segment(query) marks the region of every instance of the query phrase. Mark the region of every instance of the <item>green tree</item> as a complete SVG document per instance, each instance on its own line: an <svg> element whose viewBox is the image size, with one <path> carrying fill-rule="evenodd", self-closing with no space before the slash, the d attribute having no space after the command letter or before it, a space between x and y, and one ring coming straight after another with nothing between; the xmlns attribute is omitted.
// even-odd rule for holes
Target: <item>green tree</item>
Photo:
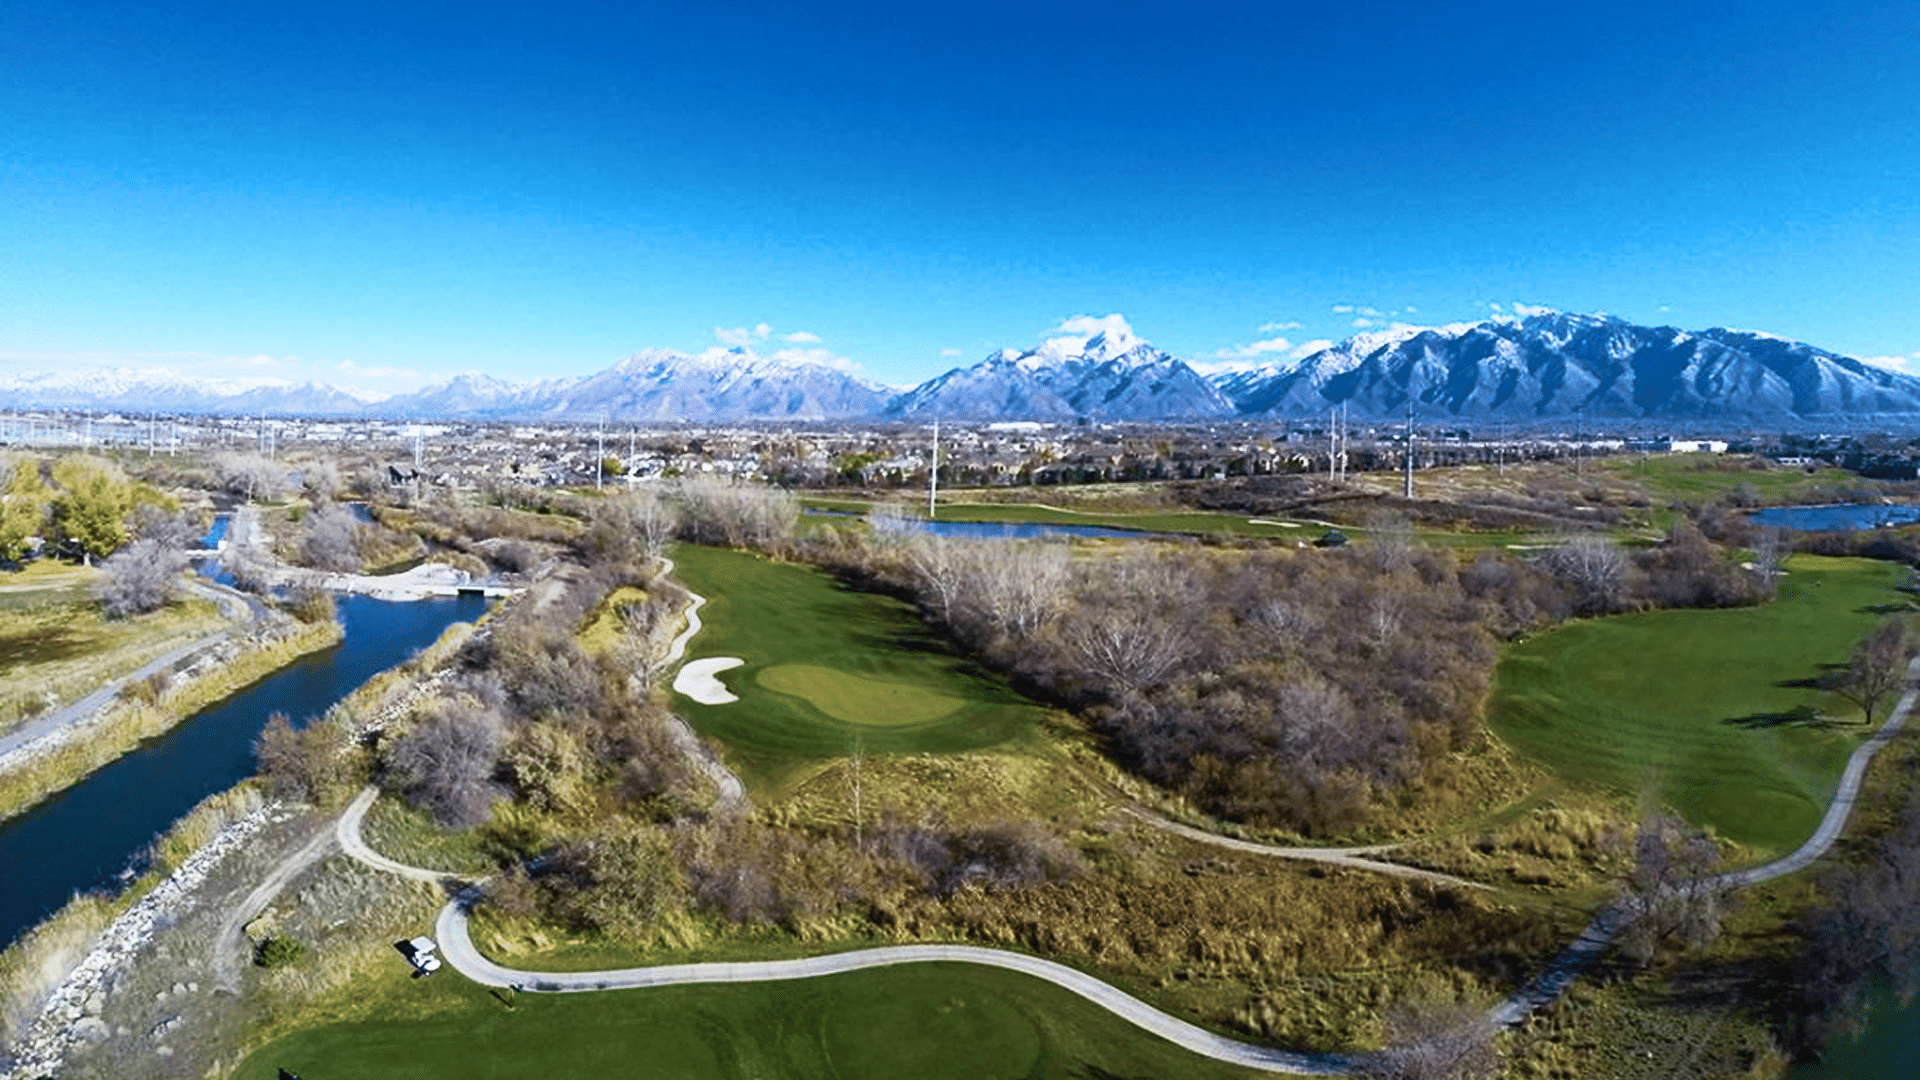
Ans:
<svg viewBox="0 0 1920 1080"><path fill-rule="evenodd" d="M55 526L60 536L68 543L79 549L86 564L110 554L127 540L126 518L134 503L135 489L118 467L103 459L84 455L72 455L59 459L52 474L59 489L53 504Z"/></svg>
<svg viewBox="0 0 1920 1080"><path fill-rule="evenodd" d="M27 458L12 462L0 462L0 475L6 476L6 487L0 493L0 562L16 562L27 552L27 538L38 534L45 520L50 493L41 481L37 461Z"/></svg>

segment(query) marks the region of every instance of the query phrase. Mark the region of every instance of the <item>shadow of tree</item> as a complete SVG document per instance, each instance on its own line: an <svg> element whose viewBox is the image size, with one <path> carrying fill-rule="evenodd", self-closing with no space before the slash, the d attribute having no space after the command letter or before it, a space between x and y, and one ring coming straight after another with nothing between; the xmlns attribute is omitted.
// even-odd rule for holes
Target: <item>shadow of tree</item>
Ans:
<svg viewBox="0 0 1920 1080"><path fill-rule="evenodd" d="M1773 712L1761 712L1739 717L1726 718L1723 723L1749 729L1766 729L1780 727L1800 727L1823 730L1841 726L1838 722L1822 716L1811 706L1802 705L1788 710Z"/></svg>

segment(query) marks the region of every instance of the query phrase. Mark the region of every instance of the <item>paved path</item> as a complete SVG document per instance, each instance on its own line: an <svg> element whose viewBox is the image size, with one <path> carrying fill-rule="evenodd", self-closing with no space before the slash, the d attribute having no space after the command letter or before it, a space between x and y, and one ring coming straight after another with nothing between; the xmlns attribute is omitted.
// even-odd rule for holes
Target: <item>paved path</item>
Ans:
<svg viewBox="0 0 1920 1080"><path fill-rule="evenodd" d="M202 637L172 650L142 666L130 674L110 682L70 704L54 709L0 737L0 769L8 768L10 756L44 739L64 732L92 718L115 700L124 687L169 669L191 657L222 644L232 636L234 628L228 627ZM257 623L264 613L243 595L225 587L193 581L186 587L214 601L226 616L237 624Z"/></svg>
<svg viewBox="0 0 1920 1080"><path fill-rule="evenodd" d="M1491 886L1452 875L1365 857L1400 845L1381 845L1341 848L1285 847L1258 843L1217 834L1169 820L1137 806L1128 806L1125 811L1152 827L1202 843L1257 855L1320 863L1427 881L1436 884L1469 889L1492 890Z"/></svg>

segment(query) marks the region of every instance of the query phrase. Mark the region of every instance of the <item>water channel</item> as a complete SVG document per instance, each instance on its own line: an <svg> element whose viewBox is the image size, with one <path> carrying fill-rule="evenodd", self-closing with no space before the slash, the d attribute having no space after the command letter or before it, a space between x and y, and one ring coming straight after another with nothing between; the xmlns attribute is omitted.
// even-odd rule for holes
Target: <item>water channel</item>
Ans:
<svg viewBox="0 0 1920 1080"><path fill-rule="evenodd" d="M26 813L0 825L0 944L9 943L80 892L116 885L150 841L206 796L230 787L254 771L252 743L273 711L281 711L300 722L323 713L378 672L396 665L430 643L452 622L473 620L485 611L487 601L477 596L397 602L350 595L337 600L345 635L342 644L307 656L197 714Z"/></svg>

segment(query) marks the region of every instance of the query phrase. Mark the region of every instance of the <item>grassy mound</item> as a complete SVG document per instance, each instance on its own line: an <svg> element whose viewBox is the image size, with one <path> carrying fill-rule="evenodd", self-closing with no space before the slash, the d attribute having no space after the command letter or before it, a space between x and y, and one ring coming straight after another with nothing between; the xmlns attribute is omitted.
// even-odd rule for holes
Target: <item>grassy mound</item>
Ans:
<svg viewBox="0 0 1920 1080"><path fill-rule="evenodd" d="M367 1016L287 1035L250 1056L232 1075L235 1080L271 1080L282 1067L304 1076L350 1076L373 1080L478 1080L549 1076L653 1076L692 1080L752 1077L768 1080L835 1077L845 1080L958 1080L985 1077L1073 1078L1112 1076L1252 1077L1255 1073L1200 1059L1137 1029L1073 995L1023 975L967 965L919 964L785 983L695 986L566 995L521 994L511 1011L472 984L445 976L392 993L406 998Z"/></svg>
<svg viewBox="0 0 1920 1080"><path fill-rule="evenodd" d="M747 783L765 792L801 775L796 763L851 754L857 742L867 753L953 753L983 749L1027 736L1040 716L1037 707L950 651L905 604L887 597L846 589L821 571L733 551L683 545L676 553L676 576L709 601L700 613L704 626L689 648L689 659L728 655L746 661L727 678L739 702L706 707L681 696L675 707L703 733L726 742Z"/></svg>
<svg viewBox="0 0 1920 1080"><path fill-rule="evenodd" d="M1489 720L1494 732L1522 753L1571 778L1630 792L1650 790L1689 819L1742 843L1775 850L1789 849L1807 838L1818 823L1850 751L1865 729L1850 704L1809 684L1834 666L1846 664L1853 644L1904 598L1893 590L1901 571L1891 564L1802 556L1791 561L1775 602L1760 608L1647 612L1568 625L1511 648L1500 663Z"/></svg>

